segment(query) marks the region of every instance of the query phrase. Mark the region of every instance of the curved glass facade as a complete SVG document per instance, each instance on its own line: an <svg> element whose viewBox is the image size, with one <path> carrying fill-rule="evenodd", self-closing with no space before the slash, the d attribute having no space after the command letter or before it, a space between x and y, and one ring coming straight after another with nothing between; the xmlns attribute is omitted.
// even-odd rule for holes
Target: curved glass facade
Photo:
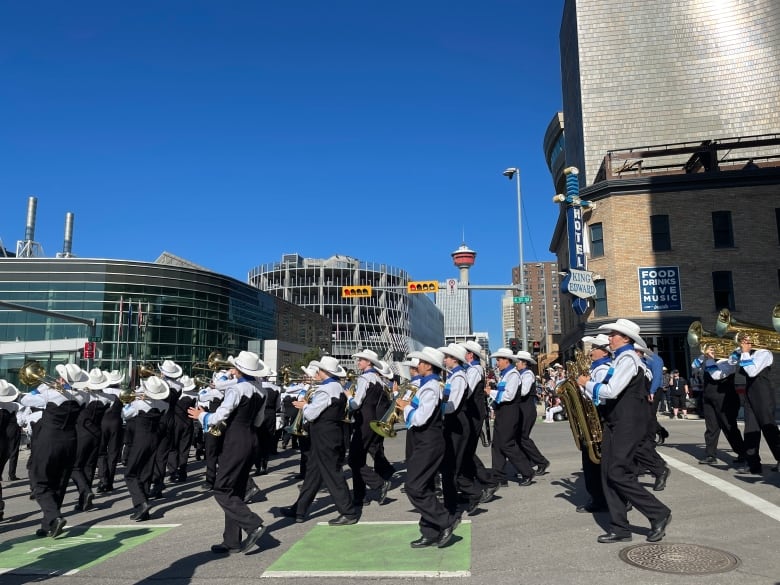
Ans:
<svg viewBox="0 0 780 585"><path fill-rule="evenodd" d="M203 361L210 352L217 350L227 356L249 348L262 354L262 341L276 339L310 348L330 348L330 322L318 314L295 306L233 278L194 268L122 260L33 258L25 259L0 258L0 300L96 321L94 328L44 315L0 308L0 361L0 377L27 353L26 347L41 347L36 341L96 338L99 342L96 363L104 369L123 369L131 356L137 362L173 359L188 371L192 362ZM51 359L64 362L59 354ZM13 347L21 349L14 355Z"/></svg>

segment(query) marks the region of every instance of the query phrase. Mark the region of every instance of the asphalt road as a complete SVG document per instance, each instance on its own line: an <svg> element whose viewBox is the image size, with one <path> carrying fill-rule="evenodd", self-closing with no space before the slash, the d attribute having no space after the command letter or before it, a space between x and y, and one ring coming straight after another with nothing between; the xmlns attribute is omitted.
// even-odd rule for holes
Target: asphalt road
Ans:
<svg viewBox="0 0 780 585"><path fill-rule="evenodd" d="M532 435L551 463L549 473L525 488L512 483L471 518L471 576L456 578L459 583L502 585L555 583L570 584L596 583L603 585L689 583L760 585L780 585L780 474L768 470L774 463L769 453L763 453L764 477L739 475L727 464L733 456L721 451L721 463L710 467L696 464L703 455L703 420L662 420L672 435L659 450L673 470L666 489L657 495L674 511L663 545L677 545L659 549L660 557L690 552L691 546L710 547L735 555L740 561L735 569L711 575L669 574L636 567L619 558L626 544L598 544L595 538L608 527L608 516L575 513L575 507L586 501L579 461L567 422L537 424ZM323 578L263 578L263 572L316 524L337 515L326 491L316 500L307 523L297 524L279 516L277 507L291 504L297 495L297 453L288 449L271 462L268 475L256 478L264 493L251 505L270 529L252 554L217 557L209 551L210 546L221 541L222 513L212 498L199 490L203 470L202 463L194 463L189 483L168 487L165 499L156 500L149 525L174 525L160 534L78 573L53 577L7 573L0 576L2 585L14 585L51 579L59 585L94 583L113 585L164 583L168 584L311 583ZM63 510L73 534L87 526L128 525L145 526L129 521L130 503L123 482L117 482L117 492L96 499L96 509L88 512L73 512L77 492L69 489ZM34 502L29 500L26 481L3 482L7 517L0 525L2 543L31 536L39 525L40 512ZM399 487L403 478L404 432L386 443L388 455L401 471L387 504L380 506L375 502L363 509L362 521L418 520ZM633 545L644 544L649 524L636 510L628 516L635 530ZM709 566L709 558L696 554L685 567ZM408 583L410 578L390 577L369 580L379 583ZM367 582L367 576L331 578L329 582ZM413 555L416 551L402 546L397 555ZM56 541L44 537L38 541L45 547ZM344 555L362 555L361 550L343 550ZM488 451L480 447L483 460L489 464ZM24 477L24 461L20 461L20 471ZM642 478L650 486L651 477Z"/></svg>

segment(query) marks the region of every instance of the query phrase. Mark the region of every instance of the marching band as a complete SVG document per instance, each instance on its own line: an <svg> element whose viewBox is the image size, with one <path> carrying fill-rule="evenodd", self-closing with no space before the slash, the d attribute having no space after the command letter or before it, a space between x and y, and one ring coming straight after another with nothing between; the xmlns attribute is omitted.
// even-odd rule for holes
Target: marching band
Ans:
<svg viewBox="0 0 780 585"><path fill-rule="evenodd" d="M30 431L29 477L32 496L42 511L37 536L57 538L67 523L60 510L71 477L79 490L76 510L89 511L97 494L115 491L115 474L121 458L124 480L133 506L130 520L145 522L167 481L187 482L191 448L197 461L205 458L205 478L202 489L211 493L225 515L221 541L210 548L216 554L249 553L267 530L263 521L248 505L259 491L249 474L264 474L280 440L283 448L291 442L301 450L300 491L296 501L280 510L281 515L304 523L317 492L325 486L338 514L327 523L334 527L357 524L370 493L382 505L398 472L385 456L383 438L395 436L396 422L406 429L405 475L402 490L419 516L420 537L410 543L412 549L449 546L463 514L471 515L515 475L520 486L530 486L550 465L529 435L536 419L536 377L529 367L537 363L529 353L502 347L489 356L497 361L497 384L487 384L482 348L473 341L410 352L404 361L393 366L366 348L353 354L358 369L353 381L338 359L326 355L302 368L303 376L292 376L290 368L275 373L253 352L241 351L237 357L210 359L212 378L190 377L171 359L143 372L138 388L122 389L124 377L119 371L83 370L74 364L57 365L57 377L48 377L36 363L25 364L19 379L33 389L26 394L0 379L0 474L17 446L22 427ZM650 520L649 542L662 540L671 521L671 509L638 482L639 472L649 469L656 475L655 492L664 489L669 469L655 451L654 377L660 369L634 322L622 318L601 328L604 332L581 340L590 346L589 371L571 372L557 384L575 383L581 399L594 403L600 420L598 456L580 444L588 503L577 507L577 512L609 512L609 532L597 538L600 543L627 542L633 538L626 514L633 506ZM753 350L747 334L731 358L718 360L707 344L692 366L705 370L706 457L701 463L711 463L721 429L750 473L760 468L756 447L762 433L776 458L780 458L777 427L766 420L766 372L773 356L768 350ZM747 425L744 442L735 423L733 375L738 366L748 377ZM477 454L479 438L491 440L491 413L494 417L490 468L485 467ZM351 490L343 469L346 464L352 470ZM0 483L0 521L6 511Z"/></svg>

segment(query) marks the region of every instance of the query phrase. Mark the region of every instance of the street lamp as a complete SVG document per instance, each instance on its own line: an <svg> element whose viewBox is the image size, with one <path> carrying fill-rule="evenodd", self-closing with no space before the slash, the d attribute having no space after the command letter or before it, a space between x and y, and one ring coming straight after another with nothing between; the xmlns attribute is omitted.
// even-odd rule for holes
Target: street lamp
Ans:
<svg viewBox="0 0 780 585"><path fill-rule="evenodd" d="M520 181L520 172L519 168L512 167L504 170L502 174L507 177L510 181L516 176L518 217L519 266L519 278L520 296L525 298L525 285L524 270L523 247L522 222L522 205ZM528 351L526 315L526 308L525 303L521 303L521 310L520 337L523 351Z"/></svg>

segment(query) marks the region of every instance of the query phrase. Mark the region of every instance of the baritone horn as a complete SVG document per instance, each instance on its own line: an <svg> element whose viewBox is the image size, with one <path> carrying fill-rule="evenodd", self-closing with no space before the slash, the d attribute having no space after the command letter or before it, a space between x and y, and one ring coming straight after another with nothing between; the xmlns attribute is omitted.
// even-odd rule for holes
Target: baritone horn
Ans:
<svg viewBox="0 0 780 585"><path fill-rule="evenodd" d="M741 339L747 336L751 338L752 344L754 349L766 349L773 352L780 352L780 333L773 329L759 325L739 321L733 318L728 309L720 309L716 323L716 333L722 337L729 337L734 342L739 343ZM775 321L775 314L780 312L780 303L775 305L773 312L773 325Z"/></svg>
<svg viewBox="0 0 780 585"><path fill-rule="evenodd" d="M703 352L705 346L710 346L715 348L715 354L716 358L720 359L728 357L734 349L734 340L718 337L713 333L704 329L700 321L694 321L689 327L687 334L687 342L692 351L699 347L699 351Z"/></svg>
<svg viewBox="0 0 780 585"><path fill-rule="evenodd" d="M556 392L564 404L576 446L582 451L586 451L590 460L595 464L600 463L601 459L602 428L599 414L593 402L584 396L580 391L577 380L580 375L589 375L590 369L590 359L579 350L575 350L575 362L567 361L566 366L567 377L565 381L558 385Z"/></svg>
<svg viewBox="0 0 780 585"><path fill-rule="evenodd" d="M371 429L379 435L385 438L394 438L397 434L394 427L397 421L403 417L403 413L398 407L394 399L391 403L383 415L380 420L372 420L369 424ZM398 397L406 401L411 401L418 389L418 387L410 382L408 382L399 387Z"/></svg>

